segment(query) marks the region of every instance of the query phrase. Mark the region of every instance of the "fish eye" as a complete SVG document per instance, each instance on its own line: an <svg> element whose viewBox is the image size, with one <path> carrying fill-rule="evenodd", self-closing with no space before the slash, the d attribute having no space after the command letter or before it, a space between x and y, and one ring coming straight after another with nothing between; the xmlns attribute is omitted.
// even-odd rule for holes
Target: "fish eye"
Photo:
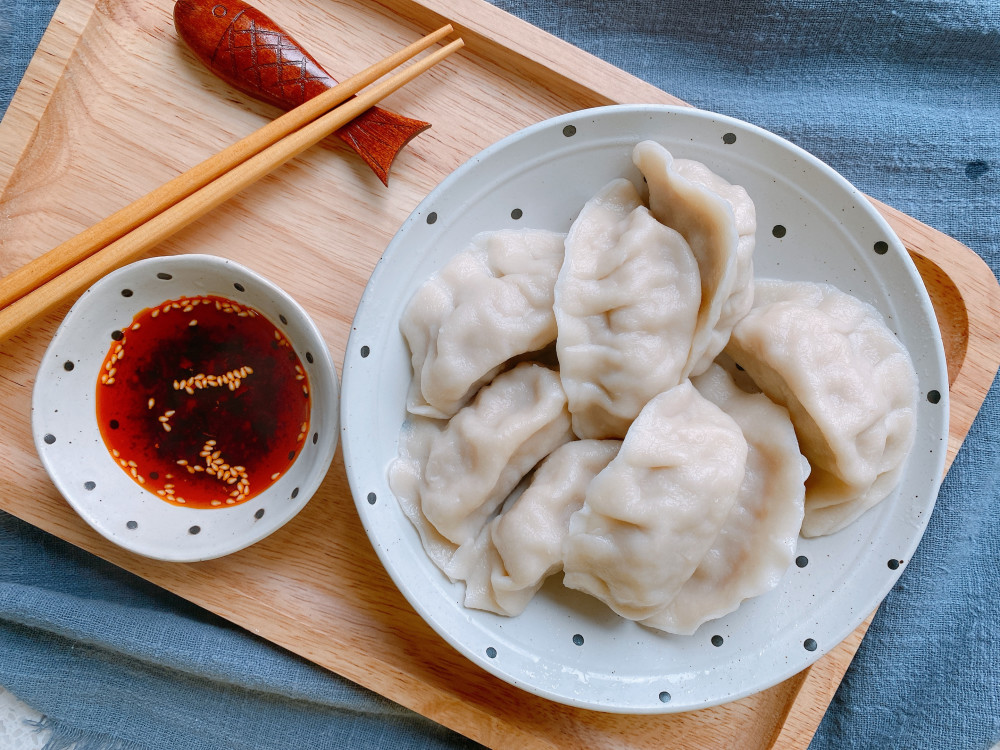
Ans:
<svg viewBox="0 0 1000 750"><path fill-rule="evenodd" d="M212 9L212 13L217 17L224 17L227 13L227 8L221 4L216 4Z"/></svg>

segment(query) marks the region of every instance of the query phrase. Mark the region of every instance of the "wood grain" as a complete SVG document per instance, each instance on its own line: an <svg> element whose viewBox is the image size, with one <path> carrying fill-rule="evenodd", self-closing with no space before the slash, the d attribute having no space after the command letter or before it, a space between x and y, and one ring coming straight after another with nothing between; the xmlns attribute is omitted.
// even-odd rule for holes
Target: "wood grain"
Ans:
<svg viewBox="0 0 1000 750"><path fill-rule="evenodd" d="M319 493L291 523L256 546L219 560L181 565L147 560L118 549L90 530L58 495L41 468L30 438L30 390L41 355L67 305L0 347L0 418L7 427L0 438L0 507L189 599L272 641L494 748L802 748L807 745L860 641L864 626L806 671L765 692L717 708L671 716L623 716L568 708L525 693L483 672L455 652L419 618L385 574L359 523L339 453ZM299 300L321 328L336 362L341 362L356 304L381 251L410 211L439 181L477 151L528 124L566 112L616 102L678 103L674 98L478 0L289 0L268 4L258 3L334 74L347 75L448 21L454 24L467 48L386 101L393 110L434 124L399 153L388 190L343 145L330 138L157 247L156 254L198 251L233 258L272 279ZM169 4L147 0L63 0L0 130L0 273L9 272L276 116L276 110L235 93L205 71L172 35ZM949 461L963 440L1000 361L1000 343L990 327L1000 308L998 285L986 265L962 245L889 208L879 205L919 263L948 340L952 414Z"/></svg>

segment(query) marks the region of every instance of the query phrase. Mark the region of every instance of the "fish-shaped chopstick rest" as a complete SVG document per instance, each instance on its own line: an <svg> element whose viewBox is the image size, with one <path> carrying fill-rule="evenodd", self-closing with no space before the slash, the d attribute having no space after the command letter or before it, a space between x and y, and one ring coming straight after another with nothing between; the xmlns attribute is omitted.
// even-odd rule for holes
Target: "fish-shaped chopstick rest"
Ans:
<svg viewBox="0 0 1000 750"><path fill-rule="evenodd" d="M255 98L287 110L334 86L337 82L290 36L265 14L240 0L177 0L174 7L174 23L179 36L208 69L231 85ZM373 107L337 131L337 135L357 152L384 184L388 184L389 168L398 151L416 135L430 127L429 123L405 117L379 107Z"/></svg>

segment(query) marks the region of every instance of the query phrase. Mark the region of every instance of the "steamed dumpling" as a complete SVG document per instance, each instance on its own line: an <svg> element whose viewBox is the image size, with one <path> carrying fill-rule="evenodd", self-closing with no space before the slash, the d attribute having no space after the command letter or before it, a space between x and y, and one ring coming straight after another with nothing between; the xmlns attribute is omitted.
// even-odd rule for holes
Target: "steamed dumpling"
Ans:
<svg viewBox="0 0 1000 750"><path fill-rule="evenodd" d="M596 474L605 468L617 453L621 443L615 440L579 440L564 444L541 463L524 492L508 503L508 507L485 527L474 544L463 548L454 559L451 569L452 576L466 580L465 606L491 611L508 616L520 614L547 578L562 569L562 545L568 533L570 516L582 506L586 489Z"/></svg>
<svg viewBox="0 0 1000 750"><path fill-rule="evenodd" d="M677 634L691 634L704 622L733 612L743 600L762 594L776 587L793 561L803 516L804 484L810 467L799 451L797 439L786 409L775 404L762 393L750 394L742 391L722 367L713 364L705 373L691 380L699 392L736 421L748 443L746 470L735 504L707 554L673 601L642 624Z"/></svg>
<svg viewBox="0 0 1000 750"><path fill-rule="evenodd" d="M654 396L680 383L694 333L701 293L697 264L691 251L681 235L657 222L640 202L637 191L630 181L620 178L607 185L585 205L567 235L565 260L555 286L555 312L558 328L556 349L576 436L583 438L621 438L644 405Z"/></svg>
<svg viewBox="0 0 1000 750"><path fill-rule="evenodd" d="M876 309L828 284L758 280L754 308L734 329L726 351L770 398L788 408L804 454L813 468L807 483L803 535L809 537L837 532L887 496L894 489L915 436L917 379L910 357Z"/></svg>
<svg viewBox="0 0 1000 750"><path fill-rule="evenodd" d="M748 448L737 422L700 394L688 380L679 385L653 398L632 424L615 459L589 485L583 507L571 519L569 536L564 547L564 585L597 596L623 617L642 620L656 614L675 597L706 555L733 507L744 478Z"/></svg>
<svg viewBox="0 0 1000 750"><path fill-rule="evenodd" d="M750 309L754 296L753 253L755 245L756 217L754 204L743 187L731 184L700 162L674 158L668 150L654 141L642 141L633 150L633 160L646 179L649 190L649 204L652 215L663 224L678 231L690 245L700 270L701 297L696 329L684 373L684 377L704 372L724 347L733 327Z"/></svg>
<svg viewBox="0 0 1000 750"><path fill-rule="evenodd" d="M473 541L518 483L539 461L571 438L569 414L558 374L539 365L523 363L500 375L477 394L475 400L446 423L414 419L400 437L400 456L390 468L390 487L417 528L431 558L444 569L457 546Z"/></svg>
<svg viewBox="0 0 1000 750"><path fill-rule="evenodd" d="M450 417L469 401L479 387L493 378L507 360L518 355L539 350L556 340L556 324L552 308L554 283L563 259L564 235L540 230L505 230L477 235L466 250L456 255L437 273L421 286L405 308L400 327L410 349L413 374L407 407L411 413L440 418Z"/></svg>

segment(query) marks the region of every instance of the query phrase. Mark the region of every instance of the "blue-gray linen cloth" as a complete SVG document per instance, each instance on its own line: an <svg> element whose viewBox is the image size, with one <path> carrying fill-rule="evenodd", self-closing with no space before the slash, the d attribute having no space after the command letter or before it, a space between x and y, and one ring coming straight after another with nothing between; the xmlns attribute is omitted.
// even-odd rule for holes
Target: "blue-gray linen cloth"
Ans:
<svg viewBox="0 0 1000 750"><path fill-rule="evenodd" d="M496 0L499 6L699 107L741 118L778 133L826 161L864 191L969 245L998 273L1000 257L1000 3L983 0L748 0ZM139 748L185 750L244 748L444 748L474 746L471 742L269 644L170 594L0 512L0 683L47 717L52 749L80 739L79 748ZM880 610L815 737L814 750L921 748L980 750L1000 741L1000 428L1000 397L996 382L941 491L925 537ZM5 109L55 5L54 0L0 0L0 113Z"/></svg>

